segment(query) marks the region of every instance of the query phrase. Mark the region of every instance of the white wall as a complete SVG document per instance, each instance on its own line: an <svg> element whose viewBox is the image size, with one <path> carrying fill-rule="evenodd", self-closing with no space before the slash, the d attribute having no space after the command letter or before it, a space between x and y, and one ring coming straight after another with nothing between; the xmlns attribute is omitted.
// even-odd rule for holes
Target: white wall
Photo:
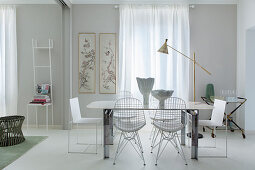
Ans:
<svg viewBox="0 0 255 170"><path fill-rule="evenodd" d="M246 64L245 75L246 76L245 83L245 90L246 98L248 99L246 104L245 111L245 129L248 130L255 130L254 122L253 120L255 119L254 110L253 103L254 105L255 88L254 90L255 84L254 74L255 52L255 47L254 49L255 41L255 27L246 31L246 50L245 48L246 54L246 61L245 66Z"/></svg>
<svg viewBox="0 0 255 170"><path fill-rule="evenodd" d="M245 108L245 115L244 113L244 109L241 110L242 114L239 115L238 119L242 126L243 127L245 127L245 130L255 130L255 125L253 122L254 118L255 120L255 115L252 111L252 106L255 102L254 96L249 96L249 94L253 94L255 90L254 87L248 85L246 88L246 82L255 78L253 76L250 72L254 72L255 68L249 65L247 68L249 72L250 73L246 72L246 65L247 61L246 60L247 56L246 52L247 48L247 41L246 37L247 35L247 31L254 27L255 25L255 1L253 0L239 0L238 11L238 42L237 69L237 83L236 81L238 91L240 96L246 96L248 100L246 105ZM254 59L254 54L253 57Z"/></svg>
<svg viewBox="0 0 255 170"><path fill-rule="evenodd" d="M54 102L54 113L55 125L62 125L63 120L62 109L63 104L62 100L63 96L62 95L63 91L62 84L63 77L62 70L61 38L61 14L62 16L61 8L57 5L17 5L17 28L18 62L19 95L18 110L19 114L26 115L26 104L33 99L33 79L32 46L32 38L36 38L41 45L47 45L48 41L48 38L52 38L54 41L54 47L52 56L53 78L53 84L54 92L53 90ZM45 110L39 109L38 115L39 123L45 125ZM33 108L31 108L29 117L30 119L29 123L34 125L35 121L35 113ZM48 56L48 51L37 51L41 58L43 55ZM51 118L51 110L48 115ZM51 119L49 121L51 124Z"/></svg>

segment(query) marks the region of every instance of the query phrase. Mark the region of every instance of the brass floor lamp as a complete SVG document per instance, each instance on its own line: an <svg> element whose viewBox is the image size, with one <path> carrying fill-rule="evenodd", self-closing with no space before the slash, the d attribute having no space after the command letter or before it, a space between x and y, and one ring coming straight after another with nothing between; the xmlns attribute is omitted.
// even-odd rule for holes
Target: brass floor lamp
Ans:
<svg viewBox="0 0 255 170"><path fill-rule="evenodd" d="M159 52L166 54L168 54L168 47L169 47L173 50L185 57L192 61L193 63L193 91L194 89L193 94L194 98L193 99L195 103L195 100L195 75L196 75L195 72L195 68L196 64L198 66L208 74L211 75L211 73L198 63L195 58L196 57L194 52L193 57L193 59L190 57L177 50L171 46L167 44L168 39L166 39L165 42L158 51Z"/></svg>

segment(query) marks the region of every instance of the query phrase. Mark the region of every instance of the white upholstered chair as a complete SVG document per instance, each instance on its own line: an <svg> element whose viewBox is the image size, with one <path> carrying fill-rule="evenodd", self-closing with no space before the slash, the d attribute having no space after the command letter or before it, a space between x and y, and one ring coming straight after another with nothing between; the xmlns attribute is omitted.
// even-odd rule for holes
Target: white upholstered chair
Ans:
<svg viewBox="0 0 255 170"><path fill-rule="evenodd" d="M91 154L95 154L97 153L97 149L98 145L97 138L98 134L97 136L98 127L101 125L102 126L102 118L83 118L81 117L80 108L79 104L78 97L70 99L70 106L72 118L72 121L69 122L71 126L70 129L72 129L72 125L75 124L77 125L77 128L79 128L79 125L94 125L95 127L95 137L96 143L94 144L84 144L89 146L88 147L91 145L95 145L96 146L96 150L95 152L91 152ZM86 154L88 152L76 152L70 151L70 130L68 130L68 153L84 153ZM101 143L102 141L102 128L101 129ZM78 135L77 138L77 144L79 144L78 141ZM90 154L89 152L88 154Z"/></svg>

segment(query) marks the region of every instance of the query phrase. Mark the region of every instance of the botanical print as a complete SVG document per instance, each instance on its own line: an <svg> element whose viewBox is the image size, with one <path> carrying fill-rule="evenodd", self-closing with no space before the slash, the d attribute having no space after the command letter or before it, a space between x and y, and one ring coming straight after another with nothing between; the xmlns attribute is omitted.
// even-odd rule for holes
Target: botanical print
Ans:
<svg viewBox="0 0 255 170"><path fill-rule="evenodd" d="M105 93L109 94L116 93L116 35L111 33L101 33L100 36L100 93Z"/></svg>
<svg viewBox="0 0 255 170"><path fill-rule="evenodd" d="M82 93L95 93L95 85L96 81L95 77L96 69L96 43L96 34L92 33L80 33L79 36L79 92Z"/></svg>

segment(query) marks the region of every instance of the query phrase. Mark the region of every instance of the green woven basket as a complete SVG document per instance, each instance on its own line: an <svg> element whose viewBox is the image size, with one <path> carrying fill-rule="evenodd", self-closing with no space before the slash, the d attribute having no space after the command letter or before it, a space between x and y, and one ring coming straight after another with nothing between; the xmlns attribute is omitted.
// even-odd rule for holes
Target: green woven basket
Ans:
<svg viewBox="0 0 255 170"><path fill-rule="evenodd" d="M21 130L22 124L25 118L24 116L20 116L16 115L14 116L10 116L0 117L0 147L10 146L18 144L24 141L25 139Z"/></svg>

